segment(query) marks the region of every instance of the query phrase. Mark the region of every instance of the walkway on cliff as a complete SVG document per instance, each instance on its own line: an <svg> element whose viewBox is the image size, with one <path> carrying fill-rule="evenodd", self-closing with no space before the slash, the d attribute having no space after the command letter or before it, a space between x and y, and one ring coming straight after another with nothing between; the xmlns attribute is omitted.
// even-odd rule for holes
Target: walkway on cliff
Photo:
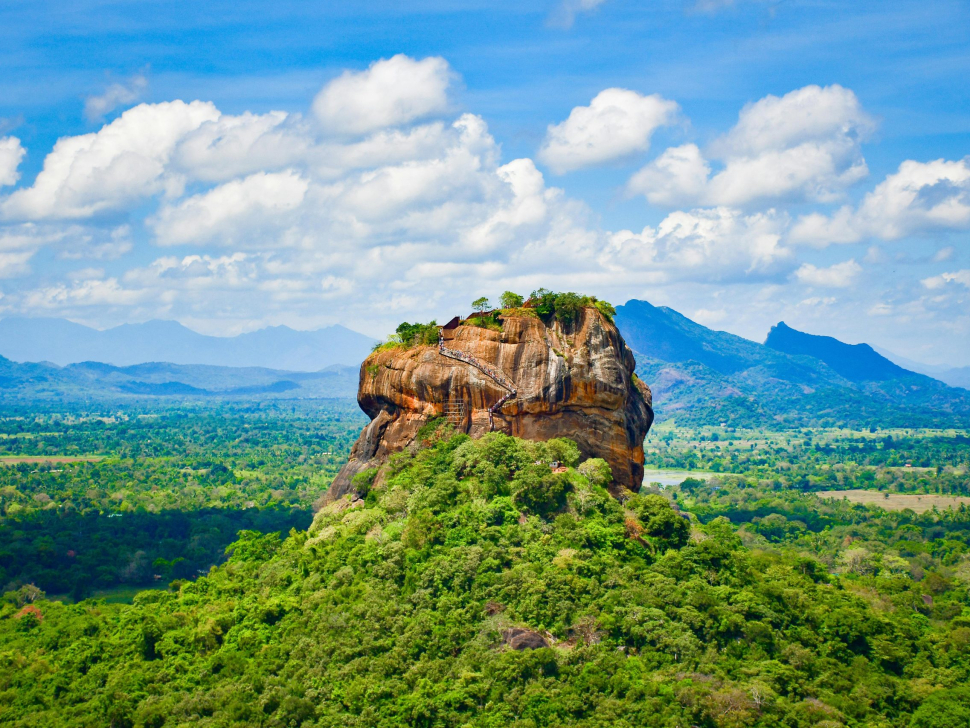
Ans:
<svg viewBox="0 0 970 728"><path fill-rule="evenodd" d="M517 392L512 381L505 375L474 356L458 350L446 348L444 344L444 337L439 329L439 351L442 355L468 364L478 369L500 386L508 391L500 400L488 409L490 430L494 429L493 413L498 411L508 400L516 396Z"/></svg>

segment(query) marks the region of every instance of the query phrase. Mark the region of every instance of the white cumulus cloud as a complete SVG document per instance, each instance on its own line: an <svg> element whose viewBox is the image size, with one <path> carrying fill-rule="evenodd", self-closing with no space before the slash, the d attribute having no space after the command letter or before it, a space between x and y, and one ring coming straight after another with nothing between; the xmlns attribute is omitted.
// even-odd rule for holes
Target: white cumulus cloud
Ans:
<svg viewBox="0 0 970 728"><path fill-rule="evenodd" d="M795 278L800 282L810 286L829 288L845 288L852 285L862 271L862 267L853 259L826 267L819 267L806 263L801 265L794 273Z"/></svg>
<svg viewBox="0 0 970 728"><path fill-rule="evenodd" d="M573 108L568 118L559 124L549 126L545 140L539 152L538 158L558 174L609 162L649 148L651 136L657 128L671 123L678 113L679 105L656 94L647 96L626 89L611 88L601 91L588 105Z"/></svg>
<svg viewBox="0 0 970 728"><path fill-rule="evenodd" d="M865 196L857 208L846 206L829 215L814 213L800 218L794 226L791 235L793 241L822 246L833 243L851 243L872 237L890 240L935 230L957 230L970 228L970 157L957 161L939 160L923 163L911 160L904 161L896 173L890 175Z"/></svg>
<svg viewBox="0 0 970 728"><path fill-rule="evenodd" d="M208 182L219 182L258 171L272 171L286 167L305 157L313 142L300 119L281 111L272 111L265 114L220 115L214 119L206 121L182 138L173 154L173 166L192 178Z"/></svg>
<svg viewBox="0 0 970 728"><path fill-rule="evenodd" d="M211 190L188 198L176 204L165 206L149 223L154 230L159 245L173 245L191 242L215 241L221 244L233 244L241 234L249 237L263 228L275 218L300 206L304 199L309 185L308 181L292 170L275 173L258 172L243 179L230 181Z"/></svg>
<svg viewBox="0 0 970 728"><path fill-rule="evenodd" d="M696 146L690 145L667 150L632 177L628 185L630 194L643 194L651 203L671 206L685 204L744 206L754 202L779 198L827 202L838 199L846 188L864 178L869 172L859 146L875 126L851 90L835 85L827 87L808 86L779 97L770 95L741 109L736 126L710 146L711 159L720 161L721 168L715 172Z"/></svg>
<svg viewBox="0 0 970 728"><path fill-rule="evenodd" d="M26 152L19 139L15 137L0 137L0 187L5 186L14 185L18 181L20 176L18 170L20 164Z"/></svg>
<svg viewBox="0 0 970 728"><path fill-rule="evenodd" d="M60 139L46 158L42 169L31 187L17 190L0 203L0 215L5 218L33 220L48 219L89 218L102 211L115 209L163 191L179 191L182 181L166 169L170 157L180 139L206 121L217 119L219 114L212 103L172 101L153 105L143 104L129 110L96 133Z"/></svg>
<svg viewBox="0 0 970 728"><path fill-rule="evenodd" d="M970 289L970 268L953 272L946 272L939 275L927 278L921 281L922 285L928 289L933 290L942 288L950 283L958 283Z"/></svg>
<svg viewBox="0 0 970 728"><path fill-rule="evenodd" d="M860 276L855 260L829 268L801 267L785 210L748 211L725 180L760 163L781 171L794 159L811 171L817 190L838 188L823 182L852 168L852 163L812 166L804 149L845 142L855 151L865 124L851 91L816 90L817 110L800 97L763 100L744 109L735 128L704 151L693 143L668 148L630 183L656 205L690 204L639 230L604 231L585 204L551 185L531 158L505 160L484 119L470 112L449 118L426 118L446 112L453 75L444 60L396 57L337 78L323 89L310 119L291 112L223 114L210 102L137 105L95 133L60 139L32 184L0 197L0 250L6 311L38 311L90 321L176 318L211 331L241 331L263 324L284 322L309 328L338 320L375 332L404 318L464 310L469 296L540 287L588 291L619 301L630 295L652 295L645 286L681 291L744 284L779 291L787 279L828 288ZM657 126L676 120L677 106L670 100L609 88L551 129L542 153L550 169L562 170L604 163L647 148ZM916 187L908 206L945 225L961 224L962 163L948 163L872 191L873 199L897 198ZM711 323L736 313L726 298L691 301L688 309ZM84 261L69 267L60 261L41 277L36 254L45 245L60 260ZM178 255L149 253L147 246L179 246ZM791 182L803 196L819 199L805 182ZM875 213L887 225L892 219L866 200ZM904 220L895 229L914 229Z"/></svg>
<svg viewBox="0 0 970 728"><path fill-rule="evenodd" d="M774 211L749 215L727 208L672 212L655 228L648 226L638 233L626 230L611 234L603 261L619 273L634 271L657 274L656 281L683 279L690 280L726 281L771 277L787 269L792 261L792 253L781 240L788 220Z"/></svg>
<svg viewBox="0 0 970 728"><path fill-rule="evenodd" d="M700 199L704 197L711 170L710 164L705 160L699 148L694 143L667 149L655 160L634 174L628 182L628 191L633 194L643 194L650 203L673 208L682 201Z"/></svg>
<svg viewBox="0 0 970 728"><path fill-rule="evenodd" d="M374 62L365 72L346 71L340 76L326 84L313 101L313 112L326 131L338 134L360 135L388 127L403 125L433 114L445 111L448 106L448 89L453 79L453 74L447 62L441 56L416 60L401 53L390 58Z"/></svg>

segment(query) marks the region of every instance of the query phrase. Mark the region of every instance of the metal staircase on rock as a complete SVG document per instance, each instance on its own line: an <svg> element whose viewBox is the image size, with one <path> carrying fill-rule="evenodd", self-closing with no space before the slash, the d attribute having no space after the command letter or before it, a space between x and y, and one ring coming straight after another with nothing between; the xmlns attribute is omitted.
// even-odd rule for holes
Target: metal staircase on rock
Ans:
<svg viewBox="0 0 970 728"><path fill-rule="evenodd" d="M450 349L444 346L444 338L439 330L439 351L442 355L468 364L478 369L500 386L508 391L502 398L488 409L490 431L494 428L493 413L498 411L508 400L516 396L517 392L512 381L502 373L494 369L484 362L469 354L458 350Z"/></svg>

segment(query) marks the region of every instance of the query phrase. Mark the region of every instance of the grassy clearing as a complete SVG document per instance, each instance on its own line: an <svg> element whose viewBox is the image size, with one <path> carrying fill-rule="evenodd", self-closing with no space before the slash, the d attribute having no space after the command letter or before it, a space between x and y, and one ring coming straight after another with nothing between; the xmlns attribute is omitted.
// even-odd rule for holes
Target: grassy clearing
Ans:
<svg viewBox="0 0 970 728"><path fill-rule="evenodd" d="M95 590L86 595L84 599L101 600L108 604L132 604L135 596L141 592L157 590L164 590L168 589L168 584L160 584L156 587L146 586L122 586L111 588ZM75 603L69 594L59 594L55 595L48 595L47 599L51 601L60 601L66 604Z"/></svg>
<svg viewBox="0 0 970 728"><path fill-rule="evenodd" d="M942 510L949 508L957 508L962 504L970 505L970 497L958 496L947 496L928 494L898 494L867 490L832 490L818 492L817 495L822 498L846 499L853 503L870 504L876 505L883 509L896 511L909 509L917 513L922 513L936 508Z"/></svg>
<svg viewBox="0 0 970 728"><path fill-rule="evenodd" d="M707 480L714 476L715 473L697 470L691 471L686 470L656 469L647 468L644 472L643 484L648 486L656 483L665 487L679 485L688 478L693 478L703 480Z"/></svg>

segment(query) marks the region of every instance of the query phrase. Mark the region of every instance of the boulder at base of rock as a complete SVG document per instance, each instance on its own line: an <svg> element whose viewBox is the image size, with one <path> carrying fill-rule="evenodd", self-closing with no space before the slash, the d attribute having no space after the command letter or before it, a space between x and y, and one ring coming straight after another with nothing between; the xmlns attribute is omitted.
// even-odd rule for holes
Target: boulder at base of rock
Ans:
<svg viewBox="0 0 970 728"><path fill-rule="evenodd" d="M410 446L422 426L432 418L447 417L459 431L478 437L492 430L537 442L565 436L576 442L583 456L604 458L612 468L614 493L639 490L643 475L643 440L653 420L651 390L634 375L635 358L613 323L594 307L585 307L570 323L526 313L500 317L501 330L479 326L471 318L450 332L444 346L384 347L373 352L361 365L358 403L372 421L362 432L347 462L326 494L330 500L352 492L354 475L384 463L389 455Z"/></svg>

